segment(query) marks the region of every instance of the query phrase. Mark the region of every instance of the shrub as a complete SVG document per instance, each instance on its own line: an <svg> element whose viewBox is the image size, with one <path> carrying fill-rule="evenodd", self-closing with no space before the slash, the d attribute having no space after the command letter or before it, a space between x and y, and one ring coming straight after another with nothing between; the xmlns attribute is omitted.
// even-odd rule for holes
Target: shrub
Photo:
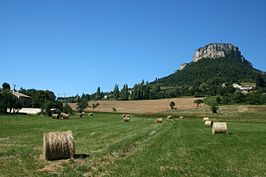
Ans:
<svg viewBox="0 0 266 177"><path fill-rule="evenodd" d="M210 106L211 108L212 113L217 113L218 108L219 109L217 105L212 105Z"/></svg>
<svg viewBox="0 0 266 177"><path fill-rule="evenodd" d="M204 102L203 101L202 99L197 99L193 101L195 102L193 103L197 104L197 107Z"/></svg>
<svg viewBox="0 0 266 177"><path fill-rule="evenodd" d="M92 106L93 110L99 106L100 104L101 103L96 103L94 104L93 102Z"/></svg>
<svg viewBox="0 0 266 177"><path fill-rule="evenodd" d="M169 107L170 105L171 109L174 109L175 103L174 101L171 101Z"/></svg>
<svg viewBox="0 0 266 177"><path fill-rule="evenodd" d="M71 107L67 104L66 103L63 107L63 112L69 114L73 114L73 111Z"/></svg>
<svg viewBox="0 0 266 177"><path fill-rule="evenodd" d="M211 106L214 105L218 105L217 101L217 97L215 96L208 96L210 97L206 97L204 100L204 103L207 105Z"/></svg>

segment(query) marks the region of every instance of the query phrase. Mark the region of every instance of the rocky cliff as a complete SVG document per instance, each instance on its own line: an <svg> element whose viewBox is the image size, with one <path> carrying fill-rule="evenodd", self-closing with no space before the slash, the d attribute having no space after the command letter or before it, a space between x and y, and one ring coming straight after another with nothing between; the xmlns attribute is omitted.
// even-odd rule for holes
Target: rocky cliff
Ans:
<svg viewBox="0 0 266 177"><path fill-rule="evenodd" d="M193 62L196 62L201 59L206 58L211 58L211 59L227 57L231 57L240 59L245 60L240 51L239 48L229 43L213 43L209 44L196 50L196 51L193 57Z"/></svg>
<svg viewBox="0 0 266 177"><path fill-rule="evenodd" d="M192 59L192 63L193 61L194 63L202 59L206 58L210 59L227 58L233 59L250 66L252 66L252 64L243 57L238 47L234 46L233 44L227 43L211 43L207 45L196 50L196 51ZM183 70L188 64L186 63L180 65L179 70Z"/></svg>

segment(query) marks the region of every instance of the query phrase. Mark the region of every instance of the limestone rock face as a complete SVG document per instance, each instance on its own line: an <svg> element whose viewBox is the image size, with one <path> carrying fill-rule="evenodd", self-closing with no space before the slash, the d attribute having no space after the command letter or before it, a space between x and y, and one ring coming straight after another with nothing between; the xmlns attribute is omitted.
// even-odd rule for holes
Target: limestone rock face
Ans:
<svg viewBox="0 0 266 177"><path fill-rule="evenodd" d="M193 62L197 62L199 60L203 58L210 58L212 59L226 57L231 56L235 58L241 58L244 60L245 60L241 54L239 48L229 43L210 43L212 44L205 45L205 46L198 49L196 51L193 57Z"/></svg>
<svg viewBox="0 0 266 177"><path fill-rule="evenodd" d="M183 70L186 66L188 64L185 63L183 64L181 64L179 68L179 70Z"/></svg>

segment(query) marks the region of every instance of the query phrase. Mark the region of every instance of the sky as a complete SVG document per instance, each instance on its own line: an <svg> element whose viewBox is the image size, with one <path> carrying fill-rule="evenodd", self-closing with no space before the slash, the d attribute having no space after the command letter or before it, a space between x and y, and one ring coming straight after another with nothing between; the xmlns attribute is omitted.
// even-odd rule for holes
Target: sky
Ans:
<svg viewBox="0 0 266 177"><path fill-rule="evenodd" d="M150 82L154 80L168 75L176 71L180 64L191 62L196 49L210 43L219 42L231 43L239 47L243 56L253 64L256 68L266 72L266 1L262 0L245 1L241 0L226 0L220 1L206 0L81 0L0 0L0 83L7 82L13 87L29 89L33 88L52 91L58 96L70 96L85 93L95 93L98 86L104 91L112 91L115 84L119 84L119 88L122 89L123 84L127 84L131 87L142 80Z"/></svg>

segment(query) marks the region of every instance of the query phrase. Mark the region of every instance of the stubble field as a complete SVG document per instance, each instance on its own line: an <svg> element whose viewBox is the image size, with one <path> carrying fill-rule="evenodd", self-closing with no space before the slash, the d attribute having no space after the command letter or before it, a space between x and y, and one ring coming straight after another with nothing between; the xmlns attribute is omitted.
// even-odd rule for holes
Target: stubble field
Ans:
<svg viewBox="0 0 266 177"><path fill-rule="evenodd" d="M92 108L88 108L87 111L104 112L112 112L114 107L117 111L115 112L125 113L146 114L152 114L167 111L171 108L170 107L169 105L171 101L174 101L176 105L175 104L175 108L178 110L189 110L195 108L196 108L196 104L194 102L195 99L201 99L199 98L174 98L170 99L166 99L148 100L125 101L99 100L101 101L91 101L88 103L90 106L93 104L99 103L99 106L93 110ZM76 104L74 103L70 103L71 108L75 110L76 110Z"/></svg>

